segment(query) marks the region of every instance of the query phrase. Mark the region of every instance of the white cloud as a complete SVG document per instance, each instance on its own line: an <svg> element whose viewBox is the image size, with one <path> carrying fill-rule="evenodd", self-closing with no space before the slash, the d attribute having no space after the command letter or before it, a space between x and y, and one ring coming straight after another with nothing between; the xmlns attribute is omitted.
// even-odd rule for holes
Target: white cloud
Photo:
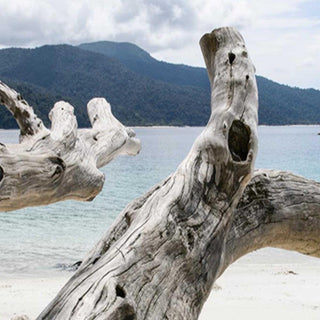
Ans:
<svg viewBox="0 0 320 320"><path fill-rule="evenodd" d="M99 40L129 41L135 43L148 51L157 58L172 62L204 66L198 44L200 37L206 32L210 32L213 28L227 25L237 27L244 37L258 73L280 82L298 86L320 88L320 63L319 54L320 15L319 11L310 9L313 4L317 7L317 0L262 0L258 1L236 0L82 0L75 1L48 0L0 0L0 47L17 46L37 46L45 44L64 43L74 44Z"/></svg>

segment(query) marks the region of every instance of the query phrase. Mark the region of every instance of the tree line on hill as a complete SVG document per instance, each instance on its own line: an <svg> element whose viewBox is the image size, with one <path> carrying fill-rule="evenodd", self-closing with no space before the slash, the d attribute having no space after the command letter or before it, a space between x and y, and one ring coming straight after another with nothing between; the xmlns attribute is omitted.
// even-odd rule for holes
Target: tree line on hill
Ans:
<svg viewBox="0 0 320 320"><path fill-rule="evenodd" d="M94 43L83 44L77 47L66 45L45 46L33 49L24 49L12 48L0 50L0 79L22 94L25 100L34 107L36 112L48 126L48 114L54 103L61 99L67 101L74 105L79 127L86 127L90 125L86 112L87 102L94 97L105 97L111 104L114 115L122 122L127 125L155 125L196 126L205 125L208 119L210 106L210 92L208 78L204 68L173 64L159 61L150 56L147 52L133 44L103 41ZM259 94L259 123L267 125L313 124L320 123L320 90L294 88L277 83L257 75ZM5 108L0 108L0 128L16 128L16 124L13 118Z"/></svg>

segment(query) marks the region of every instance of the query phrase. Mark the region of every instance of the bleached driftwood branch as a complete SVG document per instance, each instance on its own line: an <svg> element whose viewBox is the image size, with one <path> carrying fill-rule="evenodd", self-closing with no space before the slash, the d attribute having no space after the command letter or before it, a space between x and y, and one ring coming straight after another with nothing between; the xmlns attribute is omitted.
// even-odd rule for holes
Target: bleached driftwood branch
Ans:
<svg viewBox="0 0 320 320"><path fill-rule="evenodd" d="M212 113L207 126L195 142L189 154L173 174L127 206L104 236L88 255L78 270L57 296L37 319L101 319L120 320L197 319L201 309L215 281L232 262L251 251L268 246L280 247L320 258L320 184L286 172L263 170L252 173L257 147L256 127L257 121L257 91L254 74L254 68L250 61L242 38L238 32L230 28L223 28L206 35L200 40L212 88ZM51 117L53 124L50 133L27 108L28 120L20 121L22 143L11 152L12 164L14 151L23 160L26 153L36 150L47 150L41 141L49 136L50 145L56 153L62 151L67 160L70 150L78 150L77 145L86 145L87 154L79 153L81 159L89 159L98 167L109 161L121 144L117 139L109 139L112 144L103 144L100 134L105 128L103 119L110 118L101 111L104 102L98 100L93 103L95 110L90 117L94 129L76 131L77 139L74 143L76 123L69 106L61 104L54 108ZM125 130L129 137L124 143L130 147L123 152L135 153L139 148L136 140ZM14 113L22 98L16 98L14 104L7 103L8 108ZM117 127L119 123L113 118L108 120ZM67 137L66 143L61 146L62 137ZM93 135L92 130L98 130L98 136ZM102 148L102 156L96 156Z"/></svg>
<svg viewBox="0 0 320 320"><path fill-rule="evenodd" d="M104 98L94 98L88 104L88 112L92 129L78 129L73 107L69 103L61 101L56 103L49 115L52 124L50 130L46 128L41 120L35 115L33 110L17 92L0 82L0 104L5 105L15 118L20 128L20 144L9 145L0 144L0 211L8 211L30 206L43 205L68 199L82 200L86 201L91 200L101 191L104 183L104 175L99 169L120 154L136 155L140 149L140 143L131 129L125 127L112 115L110 106Z"/></svg>
<svg viewBox="0 0 320 320"><path fill-rule="evenodd" d="M320 258L320 183L297 176L288 172L269 170L258 170L255 174L246 188L235 212L227 239L225 253L222 259L222 267L219 272L219 276L231 264L236 260L249 252L266 247L275 247L298 251L298 252ZM128 216L145 202L146 195L127 207L120 216L112 229L108 231L97 247L89 254L87 260L82 263L89 268L93 258L103 256L106 252L128 229ZM154 294L160 294L156 287L152 287ZM153 189L160 188L160 184ZM72 278L78 278L77 274Z"/></svg>
<svg viewBox="0 0 320 320"><path fill-rule="evenodd" d="M257 170L247 187L238 205L227 240L224 263L221 273L231 264L239 258L252 251L266 247L274 247L292 250L308 255L320 258L320 183L293 174L289 172L272 170Z"/></svg>
<svg viewBox="0 0 320 320"><path fill-rule="evenodd" d="M212 285L223 267L226 243L234 212L243 191L250 179L257 150L257 113L258 103L257 90L253 66L249 58L241 35L233 28L222 28L205 35L200 41L212 87L212 112L207 126L195 142L188 155L175 172L145 195L131 203L121 214L110 230L91 252L76 273L47 308L41 314L38 319L185 319L197 319L203 304L210 292Z"/></svg>

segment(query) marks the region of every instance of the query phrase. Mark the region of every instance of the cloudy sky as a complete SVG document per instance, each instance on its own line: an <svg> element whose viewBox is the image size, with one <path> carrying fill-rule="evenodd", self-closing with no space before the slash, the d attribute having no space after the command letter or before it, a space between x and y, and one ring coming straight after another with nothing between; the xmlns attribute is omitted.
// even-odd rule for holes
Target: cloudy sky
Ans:
<svg viewBox="0 0 320 320"><path fill-rule="evenodd" d="M293 86L320 88L320 0L314 0L119 0L0 0L0 48L9 47L32 47L48 44L66 43L71 44L101 40L124 41L133 42L151 53L155 58L170 62L187 64L197 66L204 66L198 43L201 36L216 27L231 26L238 28L246 40L247 47L257 69L257 73L275 81Z"/></svg>

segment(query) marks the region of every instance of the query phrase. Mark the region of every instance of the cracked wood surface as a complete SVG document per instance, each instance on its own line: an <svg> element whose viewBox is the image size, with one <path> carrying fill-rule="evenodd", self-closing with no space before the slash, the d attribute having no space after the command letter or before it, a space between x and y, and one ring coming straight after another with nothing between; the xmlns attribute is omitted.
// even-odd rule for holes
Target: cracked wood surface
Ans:
<svg viewBox="0 0 320 320"><path fill-rule="evenodd" d="M236 260L242 256L255 250L267 247L274 247L296 251L308 255L320 258L320 183L293 174L289 172L273 170L257 170L246 189L235 213L227 242L224 266L221 272Z"/></svg>
<svg viewBox="0 0 320 320"><path fill-rule="evenodd" d="M73 107L69 103L62 101L55 104L49 115L52 124L50 130L45 127L40 119L34 114L33 110L19 94L0 81L0 103L6 106L14 116L20 128L20 144L6 145L0 143L0 211L10 211L30 206L43 205L68 199L90 201L101 191L105 179L104 174L97 169L105 165L117 156L123 154L136 155L140 149L140 143L131 129L125 127L112 115L110 106L104 98L94 98L88 104L88 112L92 127L88 129L78 129Z"/></svg>
<svg viewBox="0 0 320 320"><path fill-rule="evenodd" d="M269 246L293 250L320 258L320 184L286 172L270 170L259 170L252 174L257 147L256 129L257 119L257 93L253 66L250 61L241 35L232 28L222 28L205 35L200 41L212 88L212 113L207 126L195 142L189 154L173 174L127 206L104 236L85 258L77 272L37 319L132 319L197 319L201 309L215 281L229 265L242 256L254 250ZM50 115L52 123L51 131L46 129L23 99L14 91L0 83L0 99L16 117L21 129L20 145L0 147L0 194L2 203L8 203L6 198L1 195L3 179L10 176L2 164L5 158L12 165L18 160L16 178L23 182L19 190L12 191L23 204L23 195L36 187L27 184L28 173L31 178L37 170L36 165L47 168L49 162L52 167L45 175L52 175L54 183L46 178L37 182L46 190L49 185L55 184L54 199L59 199L56 189L61 188L61 200L77 195L81 200L90 199L90 184L78 192L63 186L59 180L77 176L82 185L87 177L78 176L71 160L78 157L84 166L96 169L106 164L117 154L128 153L135 154L141 148L132 131L124 127L112 116L108 104L102 99L95 99L87 106L93 129L78 130L72 107L62 102L55 106ZM31 193L35 199L25 205L43 204L43 198L36 199L35 194ZM20 164L28 164L30 160L30 172L24 171ZM69 165L69 173L64 172Z"/></svg>
<svg viewBox="0 0 320 320"><path fill-rule="evenodd" d="M219 273L219 277L227 267L240 257L255 250L267 247L277 247L295 251L320 258L320 183L293 174L289 172L272 170L257 170L246 188L235 212L234 217L227 240L223 266ZM163 185L164 181L148 193L131 204L121 213L114 225L106 234L100 242L88 256L82 266L89 265L105 253L128 229L129 217L134 211L139 209L149 196ZM120 252L124 261L126 260L125 255ZM161 260L155 266L161 265Z"/></svg>
<svg viewBox="0 0 320 320"><path fill-rule="evenodd" d="M203 36L200 42L212 87L212 112L207 126L196 140L187 157L173 174L140 198L132 202L120 215L111 228L91 252L75 274L45 310L41 314L37 319L176 319L197 319L202 306L209 294L213 284L223 266L226 242L234 211L246 185L250 181L257 150L257 119L258 97L253 65L249 58L241 35L233 28L221 28Z"/></svg>

